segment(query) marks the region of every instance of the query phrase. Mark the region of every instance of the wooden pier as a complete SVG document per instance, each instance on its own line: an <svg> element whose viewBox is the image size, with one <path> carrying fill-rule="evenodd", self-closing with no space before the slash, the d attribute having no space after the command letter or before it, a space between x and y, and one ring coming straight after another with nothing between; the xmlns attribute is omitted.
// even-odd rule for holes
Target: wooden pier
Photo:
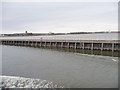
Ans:
<svg viewBox="0 0 120 90"><path fill-rule="evenodd" d="M110 41L109 39L109 41L103 40L40 40L42 39L33 40L27 39L29 40L22 39L18 40L20 39L12 39L14 40L10 39L1 39L2 44L5 45L9 45L22 46L37 47L43 47L58 48L65 48L72 49L70 48L74 49L89 50L99 50L104 51L102 50L108 51L112 51L112 52L116 51L120 51L120 42L118 40L114 40Z"/></svg>

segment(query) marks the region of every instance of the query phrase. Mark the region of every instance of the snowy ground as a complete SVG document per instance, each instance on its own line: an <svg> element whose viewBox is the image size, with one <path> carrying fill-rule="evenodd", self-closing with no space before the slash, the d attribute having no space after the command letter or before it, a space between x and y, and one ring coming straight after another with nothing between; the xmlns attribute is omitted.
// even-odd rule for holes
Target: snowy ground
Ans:
<svg viewBox="0 0 120 90"><path fill-rule="evenodd" d="M59 85L52 82L49 82L45 80L35 79L20 77L6 76L0 76L0 88L62 88L64 87L60 86Z"/></svg>

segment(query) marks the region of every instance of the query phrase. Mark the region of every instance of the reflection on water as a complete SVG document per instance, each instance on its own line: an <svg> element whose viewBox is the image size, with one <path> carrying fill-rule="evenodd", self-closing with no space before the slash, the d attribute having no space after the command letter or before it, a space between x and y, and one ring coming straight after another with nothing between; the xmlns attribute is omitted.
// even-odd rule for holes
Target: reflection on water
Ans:
<svg viewBox="0 0 120 90"><path fill-rule="evenodd" d="M51 49L65 52L72 52L84 54L97 55L106 56L119 57L120 57L120 52L118 51L113 51L115 52L110 51L106 51L96 50L86 50L76 49L68 48L70 49L66 48L54 48L42 47L44 49L49 49L53 50Z"/></svg>

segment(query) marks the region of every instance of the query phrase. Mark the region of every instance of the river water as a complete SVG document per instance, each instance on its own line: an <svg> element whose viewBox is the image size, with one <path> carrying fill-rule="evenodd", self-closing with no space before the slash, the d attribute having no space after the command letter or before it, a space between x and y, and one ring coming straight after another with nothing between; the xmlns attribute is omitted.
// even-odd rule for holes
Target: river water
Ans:
<svg viewBox="0 0 120 90"><path fill-rule="evenodd" d="M72 52L67 52L57 51L49 49L35 48L29 47L9 46L2 45L4 46L1 46L2 48L2 74L5 75L17 76L21 76L29 78L38 78L50 81L53 81L67 88L67 87L72 88L117 88L118 86L118 58L116 57L103 56L91 55L83 54Z"/></svg>

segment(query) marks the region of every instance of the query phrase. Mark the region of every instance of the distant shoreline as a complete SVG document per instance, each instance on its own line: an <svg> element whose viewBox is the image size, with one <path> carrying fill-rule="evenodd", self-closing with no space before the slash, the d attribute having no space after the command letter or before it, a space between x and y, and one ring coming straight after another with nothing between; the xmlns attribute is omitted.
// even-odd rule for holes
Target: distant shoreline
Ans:
<svg viewBox="0 0 120 90"><path fill-rule="evenodd" d="M105 32L77 32L63 33L20 33L6 34L0 34L0 38L2 36L11 36L9 37L14 36L35 36L48 35L66 35L79 34L98 34L111 33L120 33L120 31L115 31L107 32L109 31Z"/></svg>

